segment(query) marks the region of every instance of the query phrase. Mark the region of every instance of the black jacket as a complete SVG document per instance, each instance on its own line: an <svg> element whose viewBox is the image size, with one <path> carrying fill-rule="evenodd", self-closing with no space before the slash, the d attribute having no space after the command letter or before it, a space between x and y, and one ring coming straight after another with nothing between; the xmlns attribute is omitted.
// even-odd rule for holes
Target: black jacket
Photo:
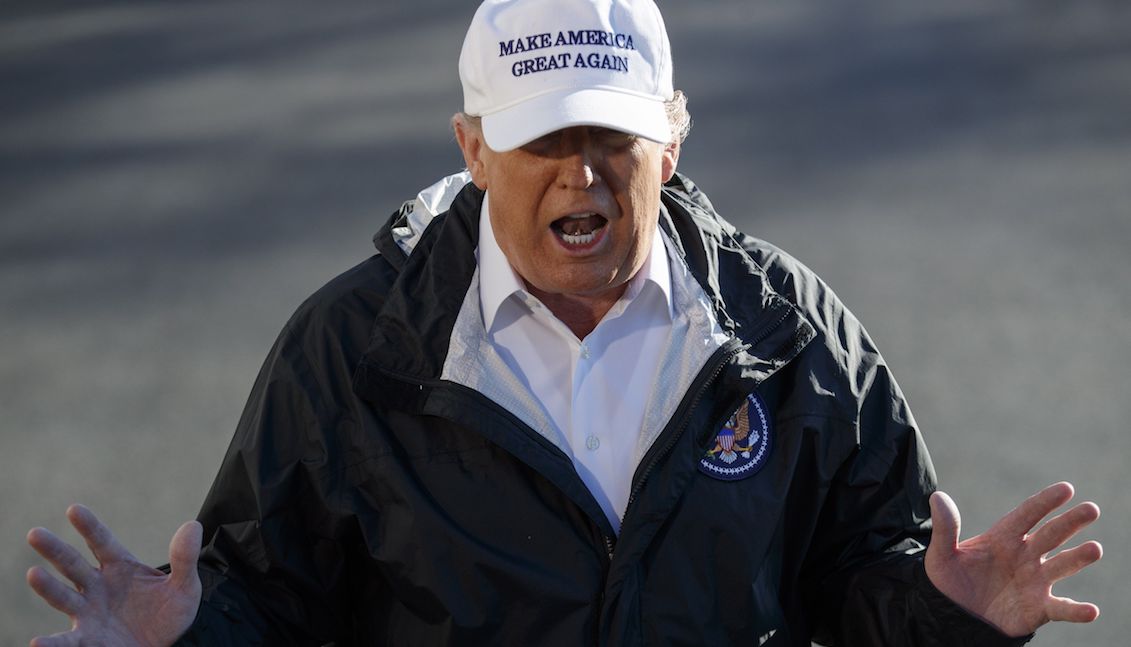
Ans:
<svg viewBox="0 0 1131 647"><path fill-rule="evenodd" d="M814 640L837 645L1020 645L958 609L928 583L920 556L929 536L927 497L936 483L928 455L900 391L859 323L819 279L791 257L725 223L691 182L679 175L664 188L661 228L708 303L723 337L687 378L685 391L670 394L674 412L639 464L619 538L562 451L493 396L484 395L476 380L500 382L487 365L477 365L473 311L463 307L473 283L481 192L468 184L445 213L433 219L408 256L397 243L410 229L405 207L375 237L379 253L335 279L304 303L286 326L266 361L201 515L207 544L200 566L206 589L198 619L180 645L802 645ZM768 412L765 449L756 472L735 480L715 479L699 468L721 428L752 392Z"/></svg>

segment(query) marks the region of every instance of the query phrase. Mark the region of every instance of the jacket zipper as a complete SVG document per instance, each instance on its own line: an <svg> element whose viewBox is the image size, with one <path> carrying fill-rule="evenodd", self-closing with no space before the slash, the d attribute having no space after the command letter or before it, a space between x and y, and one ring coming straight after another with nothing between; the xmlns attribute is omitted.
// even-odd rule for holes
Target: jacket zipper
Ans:
<svg viewBox="0 0 1131 647"><path fill-rule="evenodd" d="M666 438L665 443L649 462L641 476L632 489L626 506L624 519L628 519L628 512L642 489L649 475L672 448L685 431L689 421L691 412L696 408L708 387L721 373L730 360L739 353L752 347L767 337L787 319L789 314L787 309L773 324L766 327L761 334L749 343L740 345L733 337L729 343L738 344L725 352L713 369L712 373L702 382L689 406L684 410L679 430ZM612 556L612 550L610 549L610 561Z"/></svg>
<svg viewBox="0 0 1131 647"><path fill-rule="evenodd" d="M629 518L628 513L651 473L663 458L668 454L685 431L689 423L691 414L698 405L707 389L718 377L733 357L750 347L739 343L733 339L729 342L735 345L721 355L710 374L702 381L693 399L683 411L681 423L677 431L667 435L665 442L655 454L646 466L640 477L630 492L625 511L625 519ZM610 560L613 553L610 547Z"/></svg>

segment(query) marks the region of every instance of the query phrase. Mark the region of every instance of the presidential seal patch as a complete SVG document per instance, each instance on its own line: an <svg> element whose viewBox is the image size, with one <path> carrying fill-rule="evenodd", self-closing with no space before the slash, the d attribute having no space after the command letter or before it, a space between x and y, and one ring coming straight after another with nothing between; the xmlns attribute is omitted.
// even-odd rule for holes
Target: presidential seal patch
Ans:
<svg viewBox="0 0 1131 647"><path fill-rule="evenodd" d="M750 393L743 403L717 433L713 447L702 456L699 462L699 470L713 478L730 481L746 478L756 473L766 464L771 448L771 425L766 405L756 394Z"/></svg>

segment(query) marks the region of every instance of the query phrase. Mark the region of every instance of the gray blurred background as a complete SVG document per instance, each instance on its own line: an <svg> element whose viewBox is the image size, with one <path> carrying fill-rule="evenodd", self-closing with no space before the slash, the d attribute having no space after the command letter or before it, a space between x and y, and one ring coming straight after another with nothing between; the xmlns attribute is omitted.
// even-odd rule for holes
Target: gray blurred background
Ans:
<svg viewBox="0 0 1131 647"><path fill-rule="evenodd" d="M400 201L462 164L446 120L461 104L455 61L474 2L416 0L410 3L333 5L100 2L0 4L0 599L0 645L24 644L32 634L65 629L67 621L33 598L22 577L37 556L23 543L27 528L43 524L74 538L61 513L72 500L90 504L144 560L161 564L173 529L194 515L214 475L263 356L292 310L312 289L372 253L370 237ZM1125 587L1131 573L1126 467L1131 443L1131 17L1128 3L1112 0L910 3L893 0L754 2L699 1L663 4L675 52L677 85L689 93L696 124L680 163L731 220L795 254L819 272L869 327L904 388L928 439L941 480L964 512L964 536L978 532L1036 488L1063 478L1103 506L1104 516L1088 534L1106 544L1103 563L1055 590L1100 604L1105 614L1092 626L1048 626L1032 645L1126 646L1131 630Z"/></svg>

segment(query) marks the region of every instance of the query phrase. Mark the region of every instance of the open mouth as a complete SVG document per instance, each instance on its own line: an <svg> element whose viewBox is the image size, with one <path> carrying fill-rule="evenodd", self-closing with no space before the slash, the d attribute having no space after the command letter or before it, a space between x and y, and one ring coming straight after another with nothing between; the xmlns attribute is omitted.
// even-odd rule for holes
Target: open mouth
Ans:
<svg viewBox="0 0 1131 647"><path fill-rule="evenodd" d="M595 213L587 213L563 217L551 223L551 229L566 245L583 247L594 243L603 229L607 224L607 219Z"/></svg>

